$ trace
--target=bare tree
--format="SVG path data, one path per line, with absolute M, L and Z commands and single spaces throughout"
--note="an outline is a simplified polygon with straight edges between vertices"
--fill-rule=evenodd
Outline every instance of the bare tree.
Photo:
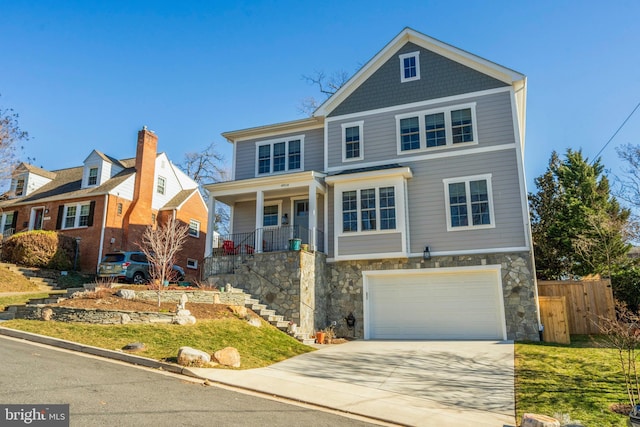
M 322 95 L 327 99 L 341 88 L 350 78 L 349 74 L 345 70 L 340 70 L 328 76 L 322 71 L 316 71 L 312 76 L 303 75 L 302 78 L 304 80 L 309 84 L 317 87 Z M 311 96 L 301 100 L 298 109 L 300 113 L 309 116 L 318 108 L 323 101 L 318 101 L 315 97 Z
M 13 109 L 0 107 L 0 180 L 8 179 L 16 165 L 17 161 L 17 150 L 23 148 L 19 143 L 23 141 L 27 141 L 29 137 L 27 132 L 20 129 L 18 122 L 19 115 L 15 113 Z
M 138 245 L 147 258 L 149 263 L 149 270 L 152 287 L 157 290 L 158 302 L 160 308 L 162 291 L 164 286 L 165 281 L 175 279 L 173 268 L 176 256 L 182 249 L 187 238 L 189 228 L 187 224 L 181 223 L 172 218 L 155 228 L 148 226 L 145 230 L 142 236 L 142 243 Z

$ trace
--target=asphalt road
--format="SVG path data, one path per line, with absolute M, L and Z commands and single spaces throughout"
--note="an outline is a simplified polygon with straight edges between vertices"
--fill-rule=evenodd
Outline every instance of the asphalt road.
M 206 426 L 366 426 L 372 424 L 330 413 L 203 384 L 180 376 L 168 374 L 93 357 L 89 357 L 34 344 L 0 337 L 0 404 L 70 404 L 70 426 Z

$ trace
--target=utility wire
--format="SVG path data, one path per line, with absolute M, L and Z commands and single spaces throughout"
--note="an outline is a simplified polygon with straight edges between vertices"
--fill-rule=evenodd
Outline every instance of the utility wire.
M 615 132 L 596 155 L 592 161 L 591 165 L 593 165 L 598 157 L 604 150 L 607 146 L 615 137 L 640 106 L 640 101 L 623 122 L 618 128 Z

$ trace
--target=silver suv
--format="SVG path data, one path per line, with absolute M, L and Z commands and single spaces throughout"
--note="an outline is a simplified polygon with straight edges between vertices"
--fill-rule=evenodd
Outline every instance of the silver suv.
M 149 267 L 149 263 L 145 254 L 139 251 L 132 252 L 115 252 L 106 254 L 98 266 L 97 275 L 100 278 L 110 278 L 137 284 L 142 284 L 150 281 Z M 185 276 L 185 271 L 180 267 L 175 264 L 172 268 L 172 274 L 168 281 L 183 281 Z

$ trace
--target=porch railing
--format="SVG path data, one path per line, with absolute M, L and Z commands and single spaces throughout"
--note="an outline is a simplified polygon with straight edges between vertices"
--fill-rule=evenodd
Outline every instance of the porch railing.
M 248 233 L 236 233 L 219 236 L 217 246 L 213 249 L 210 257 L 205 258 L 203 273 L 203 279 L 211 275 L 233 273 L 238 266 L 248 257 L 258 252 L 274 252 L 290 250 L 290 239 L 300 239 L 302 245 L 307 244 L 309 248 L 324 253 L 324 234 L 322 230 L 313 230 L 297 225 L 287 225 L 278 227 L 260 228 Z

